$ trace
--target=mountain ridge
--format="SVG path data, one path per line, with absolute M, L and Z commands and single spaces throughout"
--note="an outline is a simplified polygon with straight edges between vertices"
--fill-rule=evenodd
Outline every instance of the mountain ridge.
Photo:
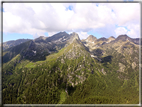
M 139 45 L 136 44 L 124 37 L 116 39 L 112 37 L 112 38 L 99 39 L 99 41 L 95 40 L 92 44 L 92 39 L 89 39 L 89 41 L 84 40 L 80 40 L 79 35 L 74 32 L 69 35 L 65 32 L 60 32 L 52 37 L 45 38 L 39 37 L 38 39 L 29 41 L 7 49 L 3 51 L 3 60 L 2 83 L 2 93 L 3 98 L 2 100 L 3 104 L 138 104 L 139 102 L 139 49 Z

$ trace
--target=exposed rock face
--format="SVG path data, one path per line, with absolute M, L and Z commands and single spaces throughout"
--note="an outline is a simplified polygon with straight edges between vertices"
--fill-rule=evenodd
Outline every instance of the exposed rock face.
M 63 42 L 70 38 L 70 35 L 65 32 L 60 32 L 56 34 L 47 38 L 46 37 L 46 42 L 50 42 L 59 43 Z
M 41 36 L 40 37 L 35 39 L 34 41 L 37 42 L 46 42 L 44 41 L 48 38 L 47 37 Z
M 85 40 L 88 42 L 94 42 L 98 39 L 92 35 L 91 35 Z
M 134 63 L 133 61 L 132 66 L 132 67 L 134 70 L 136 66 L 137 66 L 135 61 Z
M 135 38 L 135 39 L 128 37 L 125 33 L 124 35 L 120 35 L 116 38 L 114 42 L 122 41 L 125 42 L 123 41 L 128 41 L 133 43 L 139 45 L 139 38 Z
M 98 43 L 100 41 L 105 41 L 109 40 L 104 37 L 97 39 Z
M 112 41 L 116 39 L 112 36 L 110 38 L 109 36 L 107 43 L 111 42 Z
M 120 72 L 124 72 L 125 68 L 125 67 L 126 66 L 121 63 L 119 63 L 119 70 Z
M 111 36 L 109 38 L 115 39 L 115 37 Z
M 81 41 L 77 33 L 73 32 L 71 35 L 70 33 L 71 37 L 68 42 L 69 43 L 67 47 L 66 45 L 67 49 L 65 51 L 65 57 L 71 59 L 78 58 L 78 57 L 86 55 L 86 50 L 87 50 L 83 43 Z
M 74 32 L 70 34 L 69 44 L 70 42 L 70 44 L 74 42 L 74 40 L 77 40 L 81 42 L 78 34 Z
M 106 75 L 106 71 L 105 73 L 104 68 L 102 68 L 101 71 L 104 75 Z
M 81 42 L 91 51 L 94 46 L 95 46 L 97 42 L 96 43 L 97 39 L 95 36 L 91 35 L 86 39 Z
M 123 35 L 119 35 L 116 39 L 116 41 L 120 40 L 125 41 L 128 39 L 129 41 L 130 38 L 125 34 Z
M 6 42 L 3 43 L 3 50 L 4 50 L 11 47 L 16 46 L 20 44 L 31 40 L 32 39 L 17 39 L 19 40 L 14 40 Z
M 34 40 L 29 41 L 29 43 L 22 44 L 21 46 L 17 45 L 17 47 L 16 46 L 10 47 L 12 48 L 8 50 L 4 59 L 7 57 L 9 57 L 11 59 L 17 55 L 17 54 L 21 54 L 22 58 L 27 58 L 31 60 L 34 59 L 45 59 L 45 56 L 50 54 L 51 53 L 55 52 L 59 50 L 65 46 L 68 42 L 69 38 L 70 40 L 70 35 L 65 32 L 60 32 L 50 37 L 46 37 L 48 38 L 42 36 Z M 20 48 L 17 52 L 17 48 L 18 48 L 20 47 Z M 10 51 L 12 52 L 9 52 Z

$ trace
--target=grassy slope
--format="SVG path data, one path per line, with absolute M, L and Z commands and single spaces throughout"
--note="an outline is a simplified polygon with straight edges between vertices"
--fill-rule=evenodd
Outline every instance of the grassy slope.
M 84 63 L 83 61 L 83 57 L 80 57 L 76 59 L 64 59 L 64 55 L 73 47 L 73 44 L 72 44 L 62 49 L 57 53 L 52 54 L 48 56 L 46 56 L 46 60 L 43 61 L 31 62 L 27 60 L 24 60 L 19 63 L 12 69 L 13 75 L 3 75 L 3 95 L 4 97 L 3 102 L 6 103 L 47 103 L 51 104 L 58 103 L 65 103 L 69 104 L 76 103 L 99 103 L 97 104 L 104 103 L 115 103 L 113 104 L 120 103 L 138 103 L 138 82 L 137 78 L 138 76 L 138 72 L 129 73 L 131 74 L 129 75 L 135 78 L 135 79 L 126 80 L 124 81 L 118 78 L 118 74 L 116 73 L 117 67 L 117 63 L 114 62 L 117 60 L 112 60 L 112 62 L 110 65 L 109 63 L 105 64 L 100 63 L 90 57 L 86 56 L 85 61 Z M 68 80 L 67 75 L 71 74 L 72 78 L 72 82 L 75 82 L 79 80 L 76 76 L 77 74 L 80 75 L 83 71 L 84 72 L 83 77 L 88 77 L 83 84 L 79 83 L 76 87 L 71 87 L 71 85 Z M 16 56 L 18 57 L 13 58 L 9 63 L 8 61 L 7 65 L 11 64 L 17 60 L 19 55 Z M 68 92 L 69 96 L 67 98 L 66 92 L 65 94 L 66 83 L 68 83 Z M 103 75 L 100 71 L 102 70 L 103 67 L 105 72 L 107 72 L 107 75 Z M 65 62 L 66 63 L 61 63 L 61 58 L 63 58 Z M 94 74 L 89 75 L 92 70 L 93 68 Z M 79 68 L 79 64 L 80 65 L 84 66 L 84 68 Z M 118 61 L 121 56 L 117 58 Z M 6 66 L 3 68 L 6 69 Z M 71 67 L 70 71 L 69 67 Z

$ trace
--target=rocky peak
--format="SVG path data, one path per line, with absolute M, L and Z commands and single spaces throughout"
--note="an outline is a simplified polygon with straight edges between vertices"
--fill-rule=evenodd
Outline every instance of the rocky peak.
M 33 41 L 37 41 L 35 42 L 39 41 L 43 41 L 46 40 L 47 37 L 41 36 L 37 38 Z
M 3 50 L 7 49 L 11 47 L 16 46 L 20 44 L 31 40 L 32 39 L 20 39 L 16 40 L 13 40 L 5 42 L 2 44 L 3 48 Z
M 108 42 L 110 42 L 116 39 L 112 36 L 108 38 Z
M 58 35 L 62 36 L 63 35 L 68 35 L 64 30 L 63 32 L 59 32 L 59 33 L 52 35 L 54 36 Z
M 126 35 L 120 35 L 114 40 L 118 41 L 120 40 L 123 41 L 127 41 L 135 43 L 133 44 L 139 45 L 139 38 L 131 38 L 125 34 Z
M 71 36 L 70 43 L 71 43 L 75 40 L 79 40 L 80 41 L 79 35 L 76 33 L 74 32 L 69 35 Z
M 108 40 L 104 37 L 100 38 L 96 41 L 106 41 Z
M 38 37 L 44 40 L 48 37 L 46 37 L 42 36 Z
M 112 36 L 108 37 L 111 38 L 115 39 L 116 38 Z
M 89 36 L 89 38 L 88 36 L 86 40 L 92 42 L 98 39 L 92 35 Z
M 128 39 L 129 41 L 130 38 L 125 34 L 123 35 L 119 35 L 116 39 L 116 40 L 120 40 L 125 41 Z
M 60 32 L 56 34 L 54 34 L 54 35 L 47 38 L 46 40 L 47 42 L 60 41 L 65 41 L 69 39 L 70 37 L 70 35 L 68 33 L 64 32 Z

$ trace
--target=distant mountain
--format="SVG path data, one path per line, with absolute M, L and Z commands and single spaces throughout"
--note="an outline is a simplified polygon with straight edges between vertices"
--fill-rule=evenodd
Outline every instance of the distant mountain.
M 50 37 L 40 37 L 3 50 L 3 59 L 2 82 L 2 100 L 3 104 L 139 104 L 139 46 L 137 40 L 139 39 L 133 39 L 125 35 L 118 36 L 117 38 L 112 37 L 106 38 L 102 38 L 98 39 L 91 34 L 87 39 L 81 40 L 80 39 L 78 34 L 74 32 L 68 35 L 66 32 L 60 32 Z
M 108 38 L 114 38 L 115 40 L 115 37 L 111 36 Z
M 103 37 L 101 39 L 100 37 L 97 41 L 99 42 L 100 41 L 107 41 L 107 38 Z
M 135 38 L 135 39 L 129 37 L 125 34 L 126 35 L 120 35 L 116 38 L 114 42 L 121 41 L 129 41 L 134 43 L 135 44 L 139 44 L 137 45 L 141 44 L 139 42 L 139 38 Z
M 20 44 L 31 40 L 32 39 L 17 39 L 19 40 L 14 40 L 6 42 L 3 43 L 3 50 L 4 50 L 11 47 L 16 46 Z
M 41 36 L 33 40 L 36 42 L 43 42 L 47 39 L 45 38 L 49 38 L 47 37 Z
M 60 43 L 66 41 L 68 38 L 69 40 L 69 34 L 68 34 L 65 32 L 60 32 L 52 36 L 47 38 L 46 40 L 47 42 L 51 42 L 51 41 L 56 43 Z
M 22 58 L 26 58 L 30 60 L 42 60 L 46 58 L 44 57 L 52 52 L 55 52 L 59 50 L 65 46 L 70 37 L 70 35 L 65 32 L 61 32 L 59 33 L 54 35 L 50 37 L 42 37 L 42 36 L 33 40 L 31 40 L 27 42 L 22 43 L 19 45 L 17 45 L 15 46 L 4 50 L 3 62 L 6 62 L 10 60 L 14 57 L 19 54 L 22 55 Z
M 110 42 L 116 39 L 115 38 L 115 37 L 112 36 L 108 38 L 108 42 Z
M 95 36 L 91 35 L 88 37 L 87 37 L 86 41 L 88 41 L 93 42 L 97 40 L 97 38 Z

